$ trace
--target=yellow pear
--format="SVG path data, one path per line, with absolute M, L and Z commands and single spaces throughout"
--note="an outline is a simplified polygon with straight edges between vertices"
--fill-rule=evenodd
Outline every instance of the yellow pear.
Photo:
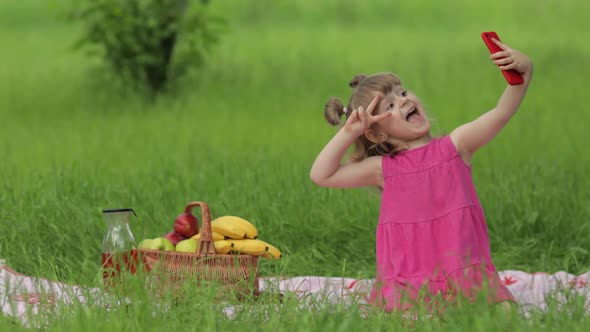
M 181 252 L 196 253 L 198 248 L 198 241 L 192 238 L 184 240 L 183 240 L 177 243 L 176 247 L 175 248 L 176 252 Z

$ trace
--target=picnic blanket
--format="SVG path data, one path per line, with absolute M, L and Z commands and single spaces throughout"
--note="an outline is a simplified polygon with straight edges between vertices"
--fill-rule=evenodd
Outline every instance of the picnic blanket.
M 60 306 L 71 304 L 87 304 L 102 293 L 100 289 L 90 289 L 78 286 L 20 274 L 6 266 L 4 261 L 0 260 L 0 307 L 3 315 L 8 316 L 26 326 L 32 325 L 31 318 L 54 310 Z M 562 271 L 552 274 L 541 272 L 530 273 L 514 270 L 499 271 L 502 281 L 512 293 L 519 305 L 521 312 L 525 315 L 532 310 L 547 311 L 549 298 L 553 299 L 564 304 L 572 295 L 584 297 L 586 312 L 590 314 L 590 271 L 580 275 L 575 275 Z M 260 277 L 260 291 L 269 290 L 294 294 L 304 302 L 315 298 L 334 303 L 366 303 L 369 291 L 374 283 L 374 279 L 357 279 L 337 277 L 307 276 L 295 277 Z M 229 305 L 222 310 L 231 318 L 236 308 Z

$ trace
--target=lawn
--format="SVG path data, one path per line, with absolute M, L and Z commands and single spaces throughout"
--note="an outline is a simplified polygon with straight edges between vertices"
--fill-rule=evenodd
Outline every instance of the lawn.
M 139 216 L 130 224 L 137 240 L 165 234 L 188 201 L 207 201 L 214 217 L 230 214 L 245 217 L 258 227 L 261 238 L 281 248 L 285 257 L 278 262 L 260 261 L 260 275 L 375 277 L 374 235 L 380 199 L 369 187 L 348 190 L 321 188 L 309 181 L 309 170 L 318 152 L 336 131 L 323 118 L 323 106 L 330 96 L 349 99 L 348 81 L 357 74 L 392 71 L 423 100 L 435 122 L 434 132 L 441 135 L 493 108 L 506 84 L 498 70 L 488 61 L 488 54 L 479 33 L 494 29 L 507 44 L 528 54 L 536 65 L 534 78 L 523 106 L 499 136 L 474 156 L 473 176 L 488 221 L 493 259 L 498 270 L 513 270 L 582 273 L 590 270 L 590 202 L 589 180 L 590 152 L 584 149 L 590 115 L 584 107 L 590 73 L 588 36 L 585 21 L 590 5 L 574 1 L 473 2 L 469 1 L 302 1 L 282 3 L 271 1 L 210 1 L 213 10 L 228 19 L 229 29 L 203 69 L 189 76 L 170 94 L 150 103 L 102 76 L 99 60 L 70 50 L 81 29 L 57 19 L 58 1 L 5 0 L 0 3 L 0 209 L 0 255 L 10 267 L 26 274 L 88 286 L 99 286 L 100 251 L 105 225 L 100 209 L 132 206 Z M 108 314 L 97 308 L 76 311 L 52 326 L 57 330 L 151 330 L 174 328 L 185 330 L 253 329 L 265 319 L 258 311 L 228 322 L 201 301 L 202 307 L 179 306 L 177 312 L 156 320 L 145 314 L 148 305 L 136 305 L 126 313 Z M 389 330 L 400 322 L 382 313 L 364 320 L 342 308 L 307 313 L 287 304 L 263 326 L 269 330 L 358 330 L 367 323 L 374 330 Z M 422 322 L 424 329 L 487 330 L 510 326 L 526 330 L 531 322 L 540 328 L 584 330 L 589 319 L 570 319 L 555 312 L 531 321 L 497 319 L 497 313 L 469 309 L 446 322 Z M 0 331 L 11 324 L 0 319 Z

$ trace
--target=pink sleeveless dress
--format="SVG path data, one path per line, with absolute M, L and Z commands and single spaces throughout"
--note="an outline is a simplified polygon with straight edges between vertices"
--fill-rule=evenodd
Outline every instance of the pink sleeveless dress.
M 382 162 L 384 181 L 380 214 L 376 235 L 377 272 L 375 285 L 371 293 L 370 302 L 383 307 L 388 311 L 410 308 L 418 297 L 427 303 L 441 298 L 452 301 L 461 295 L 472 300 L 479 290 L 485 289 L 491 302 L 497 302 L 514 299 L 506 287 L 502 284 L 491 259 L 489 240 L 485 218 L 472 181 L 471 168 L 464 163 L 448 135 L 433 140 L 424 146 L 402 152 L 393 157 L 383 157 Z M 426 295 L 425 299 L 418 293 Z

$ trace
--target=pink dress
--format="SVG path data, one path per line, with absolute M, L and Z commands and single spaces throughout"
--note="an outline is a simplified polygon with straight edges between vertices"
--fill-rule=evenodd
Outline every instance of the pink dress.
M 384 181 L 380 214 L 376 235 L 377 281 L 372 291 L 370 302 L 382 306 L 388 311 L 410 308 L 419 293 L 426 294 L 426 303 L 442 298 L 453 301 L 460 294 L 472 300 L 477 291 L 486 286 L 489 301 L 496 302 L 514 299 L 506 287 L 502 284 L 491 259 L 486 221 L 472 181 L 471 168 L 464 163 L 448 135 L 433 140 L 424 146 L 402 152 L 393 157 L 383 157 L 382 162 Z

